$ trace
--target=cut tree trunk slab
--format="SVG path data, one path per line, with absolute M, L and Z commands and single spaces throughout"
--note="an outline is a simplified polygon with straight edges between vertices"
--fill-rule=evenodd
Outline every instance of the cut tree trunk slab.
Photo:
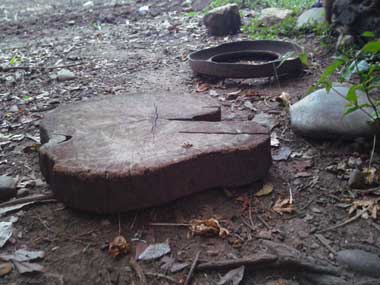
M 40 149 L 40 169 L 58 198 L 70 207 L 100 213 L 124 212 L 130 210 L 160 205 L 184 196 L 211 188 L 243 185 L 262 179 L 266 174 L 271 164 L 270 143 L 269 130 L 252 122 L 244 121 L 222 121 L 220 108 L 212 105 L 208 100 L 190 95 L 156 94 L 138 94 L 125 96 L 117 96 L 107 99 L 65 106 L 47 114 L 40 124 L 41 141 L 43 145 Z

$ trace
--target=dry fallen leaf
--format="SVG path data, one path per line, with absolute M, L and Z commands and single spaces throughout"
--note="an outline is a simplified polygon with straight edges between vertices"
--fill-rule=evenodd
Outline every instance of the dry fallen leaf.
M 281 215 L 284 213 L 286 213 L 291 214 L 295 212 L 295 210 L 293 206 L 292 200 L 287 198 L 288 199 L 278 199 L 272 209 L 272 210 Z
M 281 104 L 287 108 L 289 108 L 291 104 L 290 97 L 289 93 L 285 92 L 282 92 L 281 95 L 276 98 L 277 101 L 281 103 Z
M 229 231 L 221 226 L 220 225 L 219 221 L 213 218 L 209 218 L 211 219 L 203 220 L 195 220 L 191 221 L 190 229 L 193 235 L 210 236 L 219 236 L 223 238 L 229 235 Z
M 367 185 L 371 185 L 379 182 L 379 179 L 377 173 L 377 169 L 373 167 L 369 168 L 364 168 L 362 172 L 364 176 L 366 186 Z
M 117 235 L 111 243 L 110 241 L 109 248 L 109 252 L 111 256 L 116 257 L 120 255 L 128 253 L 130 249 L 130 247 L 128 243 L 124 237 L 120 235 L 118 237 Z
M 258 191 L 255 195 L 257 197 L 265 196 L 271 194 L 273 191 L 273 185 L 269 183 L 267 184 L 265 184 L 262 188 L 262 189 Z
M 2 277 L 10 273 L 11 271 L 12 273 L 13 268 L 12 264 L 8 262 L 6 263 L 1 263 L 0 266 L 0 277 Z
M 210 85 L 206 83 L 202 83 L 198 84 L 196 91 L 197 92 L 204 92 L 210 89 Z
M 377 199 L 367 200 L 356 200 L 352 202 L 352 205 L 349 210 L 349 215 L 351 215 L 354 213 L 359 214 L 357 213 L 362 212 L 361 217 L 367 220 L 370 216 L 373 220 L 377 218 L 377 215 L 380 210 L 380 198 L 375 198 Z

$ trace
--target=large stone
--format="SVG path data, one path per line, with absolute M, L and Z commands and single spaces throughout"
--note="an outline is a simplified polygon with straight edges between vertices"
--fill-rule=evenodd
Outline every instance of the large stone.
M 0 201 L 9 199 L 17 195 L 17 179 L 7 176 L 3 175 L 1 176 L 0 177 Z
M 217 36 L 222 36 L 230 34 L 235 34 L 240 31 L 241 21 L 238 5 L 234 4 L 227 4 L 229 5 L 222 6 L 214 9 L 210 11 L 204 16 L 203 20 L 206 27 L 209 33 L 209 34 Z
M 286 19 L 287 18 L 293 14 L 292 10 L 279 8 L 266 8 L 262 10 L 260 14 L 259 19 L 263 25 L 268 26 L 274 25 L 279 23 Z
M 247 184 L 265 177 L 271 163 L 269 131 L 265 128 L 249 121 L 220 121 L 221 116 L 220 109 L 205 99 L 188 95 L 158 94 L 139 94 L 126 96 L 117 96 L 107 99 L 62 107 L 46 115 L 40 126 L 42 147 L 40 149 L 40 164 L 41 170 L 58 198 L 68 205 L 83 210 L 104 213 L 119 212 L 159 205 L 193 193 L 216 187 L 229 187 Z
M 312 8 L 304 12 L 298 17 L 296 26 L 297 28 L 301 28 L 310 26 L 324 23 L 326 21 L 325 18 L 325 9 L 323 8 Z
M 373 277 L 380 277 L 380 255 L 357 249 L 345 249 L 347 250 L 342 250 L 338 252 L 336 258 L 338 263 L 349 268 L 350 270 L 366 275 Z
M 291 124 L 293 129 L 301 135 L 322 139 L 327 138 L 338 137 L 351 138 L 372 136 L 376 131 L 368 124 L 369 118 L 363 111 L 359 110 L 344 116 L 347 106 L 348 101 L 344 97 L 347 95 L 349 88 L 342 86 L 335 86 L 328 94 L 325 89 L 320 89 L 308 95 L 304 98 L 290 107 Z M 365 96 L 362 92 L 358 92 L 360 104 L 368 102 Z M 372 110 L 368 107 L 367 112 L 372 113 Z

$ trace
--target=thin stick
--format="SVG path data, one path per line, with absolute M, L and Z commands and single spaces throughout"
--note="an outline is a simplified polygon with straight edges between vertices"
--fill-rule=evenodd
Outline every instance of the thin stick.
M 44 195 L 37 195 L 29 197 L 21 198 L 6 202 L 0 204 L 0 208 L 16 205 L 31 202 L 57 202 L 56 198 L 55 200 L 53 194 L 46 194 Z
M 0 72 L 5 72 L 15 70 L 27 70 L 25 71 L 34 70 L 51 70 L 55 69 L 72 67 L 84 64 L 85 63 L 76 63 L 74 64 L 63 65 L 55 66 L 44 67 L 34 66 L 36 67 L 28 66 L 18 66 L 4 67 L 0 66 Z
M 374 135 L 373 140 L 373 144 L 370 156 L 369 167 L 370 169 L 372 164 L 372 163 L 375 150 L 376 144 L 376 135 Z
M 364 209 L 351 218 L 347 220 L 346 221 L 334 226 L 324 229 L 320 231 L 317 232 L 319 233 L 323 233 L 329 231 L 334 230 L 338 228 L 346 225 L 356 220 L 360 217 L 361 217 L 363 213 L 367 211 L 367 209 Z
M 149 226 L 156 226 L 173 227 L 187 227 L 191 226 L 191 224 L 179 223 L 149 223 Z
M 199 250 L 196 254 L 191 266 L 190 270 L 185 281 L 184 285 L 190 285 L 191 283 L 191 281 L 193 274 L 198 262 L 200 254 L 200 252 Z
M 269 230 L 271 229 L 270 225 L 259 215 L 257 215 L 257 217 L 264 226 Z
M 332 253 L 336 255 L 336 251 L 327 243 L 325 237 L 320 234 L 316 234 L 315 236 L 321 243 L 323 245 Z
M 252 227 L 253 229 L 254 227 L 254 223 L 252 217 L 252 211 L 251 204 L 252 202 L 250 197 L 249 204 L 249 220 Z
M 249 257 L 231 260 L 225 260 L 212 262 L 202 263 L 197 266 L 196 270 L 198 271 L 219 270 L 223 270 L 240 267 L 242 265 L 254 267 L 258 265 L 263 265 L 263 266 L 271 264 L 274 264 L 278 259 L 279 258 L 275 255 L 269 254 L 264 254 L 260 255 L 257 255 Z
M 244 224 L 250 229 L 253 231 L 257 230 L 249 223 L 242 218 L 244 217 L 241 217 L 241 219 L 243 223 Z
M 144 274 L 147 276 L 154 277 L 154 278 L 163 279 L 170 282 L 177 284 L 180 284 L 180 282 L 171 277 L 160 273 L 148 272 Z
M 129 263 L 132 268 L 135 272 L 139 280 L 140 284 L 141 285 L 146 285 L 148 284 L 144 273 L 141 267 L 134 259 L 130 259 Z

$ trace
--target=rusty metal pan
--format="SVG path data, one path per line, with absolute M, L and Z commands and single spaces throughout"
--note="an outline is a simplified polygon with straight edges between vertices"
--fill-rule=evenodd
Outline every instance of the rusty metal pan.
M 256 41 L 242 41 L 227 43 L 218 46 L 197 51 L 189 54 L 189 60 L 191 68 L 195 73 L 200 74 L 225 78 L 247 78 L 266 77 L 273 76 L 275 67 L 276 67 L 278 76 L 298 74 L 302 71 L 303 67 L 298 55 L 304 51 L 301 47 L 296 44 L 282 41 L 264 40 L 258 40 Z M 288 57 L 289 53 L 292 56 Z

